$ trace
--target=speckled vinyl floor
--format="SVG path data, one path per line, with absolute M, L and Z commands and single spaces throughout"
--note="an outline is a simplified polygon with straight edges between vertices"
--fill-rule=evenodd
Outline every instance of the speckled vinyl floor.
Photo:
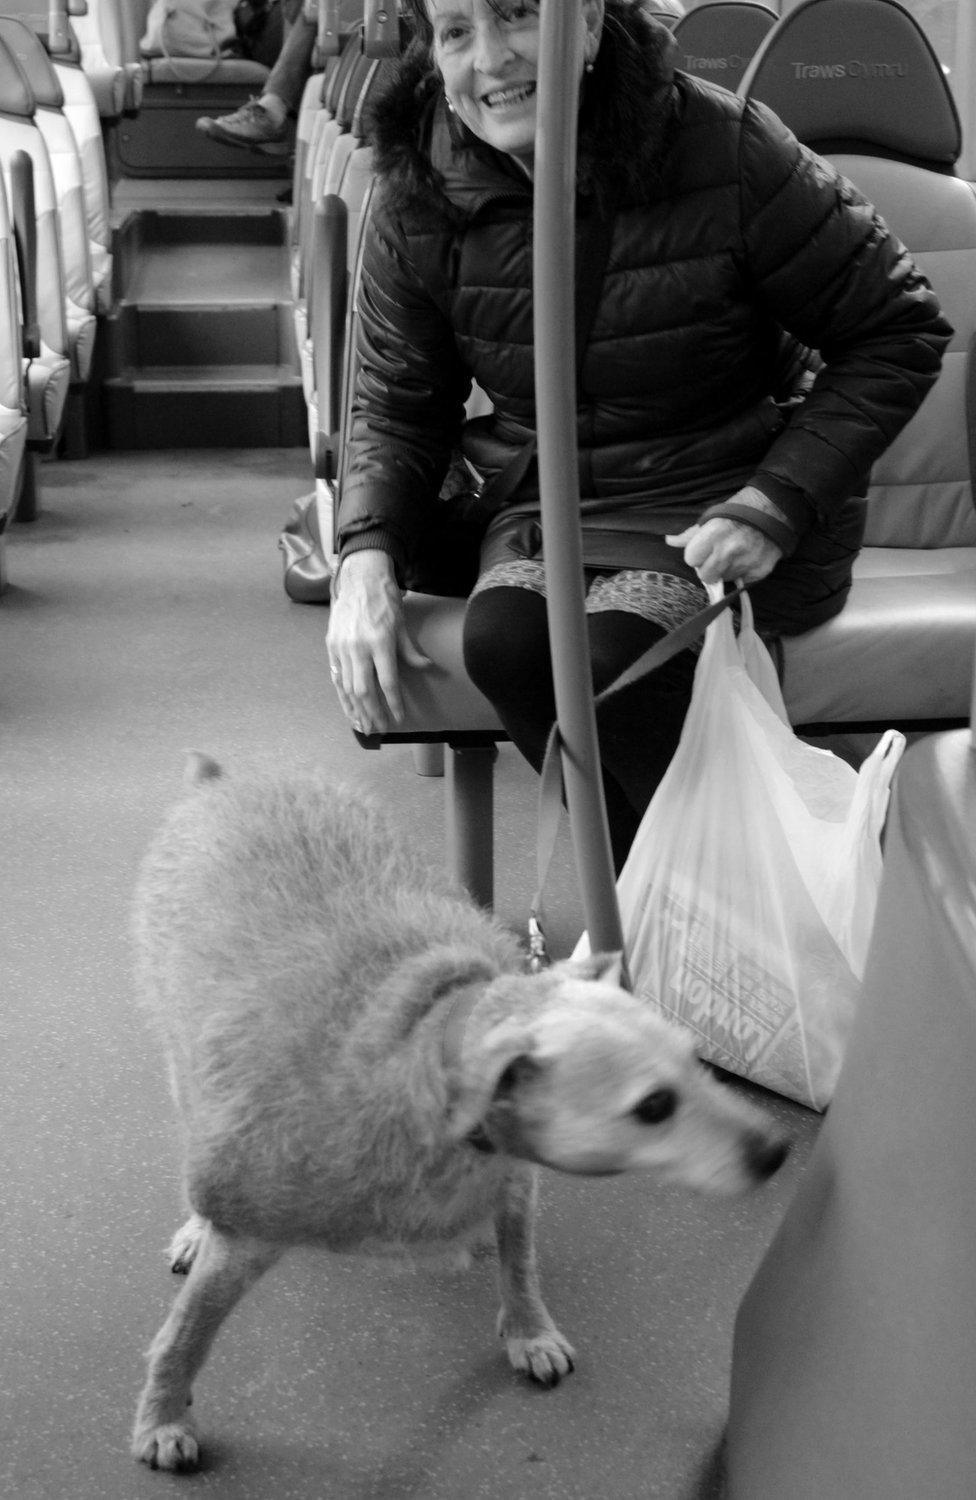
M 173 1480 L 136 1467 L 126 1444 L 145 1351 L 174 1293 L 162 1252 L 180 1218 L 176 1140 L 159 1058 L 130 1000 L 127 910 L 137 859 L 179 781 L 183 749 L 198 746 L 234 765 L 253 757 L 322 761 L 377 788 L 434 861 L 441 859 L 442 782 L 416 776 L 409 750 L 363 753 L 337 720 L 323 667 L 324 613 L 285 600 L 275 539 L 293 498 L 309 487 L 305 455 L 295 452 L 115 454 L 41 468 L 42 518 L 14 531 L 9 548 L 10 587 L 0 600 L 0 844 L 3 872 L 0 953 L 0 1494 L 13 1500 L 129 1500 L 180 1494 L 260 1500 L 698 1500 L 718 1493 L 709 1475 L 724 1419 L 734 1309 L 798 1179 L 816 1129 L 815 1117 L 781 1102 L 772 1107 L 797 1132 L 798 1148 L 779 1180 L 739 1202 L 700 1199 L 635 1178 L 596 1182 L 545 1178 L 539 1249 L 548 1304 L 579 1352 L 577 1372 L 552 1393 L 529 1388 L 510 1373 L 494 1335 L 493 1266 L 437 1276 L 303 1253 L 284 1259 L 226 1325 L 195 1392 L 207 1461 L 199 1476 Z M 506 748 L 497 769 L 497 857 L 500 915 L 521 924 L 534 879 L 534 779 Z M 566 842 L 554 887 L 556 950 L 567 951 L 580 925 Z

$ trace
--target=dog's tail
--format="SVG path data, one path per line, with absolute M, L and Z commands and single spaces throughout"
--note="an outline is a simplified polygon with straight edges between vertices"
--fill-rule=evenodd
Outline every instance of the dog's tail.
M 184 769 L 184 780 L 187 784 L 196 786 L 222 777 L 223 771 L 220 765 L 208 755 L 195 750 L 188 752 Z

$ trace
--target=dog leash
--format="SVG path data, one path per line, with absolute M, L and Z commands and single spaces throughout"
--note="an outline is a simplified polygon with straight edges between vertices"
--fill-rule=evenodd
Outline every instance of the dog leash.
M 556 721 L 550 731 L 540 776 L 538 803 L 537 864 L 537 884 L 528 915 L 528 949 L 527 967 L 530 973 L 539 972 L 550 964 L 544 921 L 544 894 L 555 849 L 564 802 L 563 756 L 570 754 Z M 593 699 L 597 709 L 614 696 L 665 664 L 681 651 L 693 645 L 715 619 L 735 602 L 745 591 L 745 585 L 739 583 L 716 601 L 706 606 L 659 640 L 639 657 Z

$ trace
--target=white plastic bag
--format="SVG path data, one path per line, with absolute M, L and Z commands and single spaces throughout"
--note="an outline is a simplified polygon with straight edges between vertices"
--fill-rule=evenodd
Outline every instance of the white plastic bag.
M 889 730 L 858 773 L 835 754 L 803 744 L 791 731 L 770 654 L 754 632 L 749 598 L 744 594 L 738 639 L 728 610 L 708 627 L 679 748 L 643 819 L 617 887 L 633 990 L 694 1034 L 700 1055 L 728 1070 L 820 1110 L 831 1098 L 857 1001 L 881 877 L 880 838 L 892 776 L 905 744 L 904 736 Z
M 230 46 L 237 40 L 233 12 L 234 0 L 154 0 L 146 17 L 146 31 L 140 43 L 141 54 L 147 57 L 186 58 L 203 57 L 219 61 L 222 48 Z

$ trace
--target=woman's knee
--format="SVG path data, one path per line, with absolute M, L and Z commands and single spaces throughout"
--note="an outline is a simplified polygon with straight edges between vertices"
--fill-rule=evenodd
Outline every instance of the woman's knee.
M 490 700 L 517 694 L 550 681 L 548 631 L 544 599 L 528 590 L 513 588 L 492 588 L 473 595 L 466 612 L 462 640 L 464 664 L 469 677 Z

